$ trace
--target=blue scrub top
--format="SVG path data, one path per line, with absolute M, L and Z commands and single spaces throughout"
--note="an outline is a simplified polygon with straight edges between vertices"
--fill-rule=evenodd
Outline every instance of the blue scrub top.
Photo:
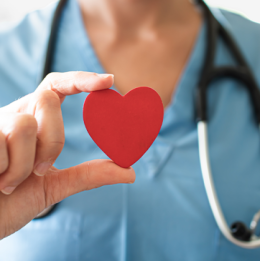
M 226 260 L 230 261 L 251 260 L 260 260 L 260 249 L 250 250 L 240 248 L 227 241 L 219 230 L 212 214 L 204 188 L 199 160 L 197 132 L 194 109 L 194 92 L 198 82 L 204 58 L 206 45 L 205 34 L 205 25 L 203 25 L 198 36 L 193 52 L 179 82 L 171 103 L 165 111 L 163 125 L 157 138 L 145 155 L 133 166 L 137 176 L 135 184 L 108 186 L 74 195 L 62 201 L 53 213 L 46 218 L 32 221 L 19 231 L 0 241 L 0 260 L 7 261 L 65 261 L 90 261 L 133 261 L 194 260 L 205 261 Z M 260 208 L 260 144 L 259 131 L 255 123 L 248 93 L 242 84 L 229 79 L 223 79 L 210 86 L 208 97 L 209 111 L 209 149 L 215 185 L 224 214 L 229 224 L 237 220 L 243 220 L 248 226 L 253 216 Z M 34 12 L 28 15 L 17 25 L 0 33 L 0 107 L 8 104 L 16 99 L 34 91 L 40 80 L 50 29 L 50 25 L 57 2 L 43 10 Z M 58 38 L 52 70 L 60 72 L 81 70 L 103 73 L 104 71 L 86 35 L 78 5 L 75 0 L 69 0 L 63 12 L 58 34 Z M 82 118 L 82 108 L 86 93 L 67 97 L 62 105 L 66 138 L 65 146 L 56 163 L 56 167 L 65 168 L 85 161 L 106 157 L 89 136 L 84 126 Z M 222 11 L 214 10 L 216 17 L 232 33 L 255 74 L 260 86 L 260 26 L 237 15 Z M 216 64 L 236 64 L 223 42 L 219 39 L 216 58 Z

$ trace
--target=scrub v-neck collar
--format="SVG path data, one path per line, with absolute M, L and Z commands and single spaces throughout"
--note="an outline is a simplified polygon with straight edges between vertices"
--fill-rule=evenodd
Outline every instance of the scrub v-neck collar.
M 147 165 L 149 175 L 154 176 L 161 168 L 165 163 L 173 151 L 175 146 L 176 146 L 182 142 L 182 138 L 187 139 L 191 138 L 194 142 L 194 135 L 196 135 L 195 102 L 195 91 L 199 80 L 204 59 L 206 46 L 205 39 L 205 23 L 202 24 L 192 51 L 187 63 L 184 69 L 177 85 L 170 104 L 165 111 L 163 124 L 160 132 L 157 138 L 153 144 L 140 160 Z M 98 73 L 105 73 L 104 69 L 99 61 L 94 49 L 90 41 L 84 26 L 80 9 L 76 0 L 68 0 L 68 10 L 72 19 L 70 21 L 70 35 L 74 39 L 75 48 L 77 48 L 79 55 L 83 60 L 86 67 L 86 71 L 94 71 Z M 114 85 L 111 89 L 115 89 Z

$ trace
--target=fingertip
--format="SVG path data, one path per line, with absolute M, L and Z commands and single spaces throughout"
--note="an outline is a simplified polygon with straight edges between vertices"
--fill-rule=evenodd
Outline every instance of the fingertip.
M 93 83 L 89 77 L 88 84 L 85 86 L 87 87 L 87 91 L 95 91 L 107 89 L 111 87 L 114 83 L 114 75 L 112 74 L 99 74 L 93 73 L 93 81 L 94 81 Z
M 133 175 L 132 173 L 132 179 L 130 184 L 133 184 L 134 183 L 136 179 L 136 175 L 135 170 L 131 167 Z
M 108 159 L 100 159 L 98 160 L 93 160 L 88 162 L 88 171 L 87 175 L 88 177 L 88 181 L 96 187 L 107 185 L 117 184 L 121 183 L 126 184 L 130 184 L 134 183 L 135 179 L 135 172 L 133 168 L 131 167 L 127 168 L 123 168 L 118 165 L 112 161 Z
M 128 172 L 127 178 L 128 176 L 129 180 L 127 183 L 128 184 L 133 184 L 135 181 L 136 177 L 135 170 L 134 171 L 133 166 L 132 168 L 131 166 L 127 168 Z
M 114 74 L 100 74 L 92 72 L 80 71 L 70 71 L 72 72 L 60 73 L 52 73 L 47 76 L 39 86 L 36 90 L 47 90 L 45 89 L 51 90 L 57 93 L 61 100 L 66 96 L 76 94 L 82 92 L 89 92 L 106 89 L 110 88 L 114 82 Z
M 132 166 L 125 168 L 127 167 L 122 167 L 116 164 L 115 162 L 111 161 L 110 162 L 116 167 L 117 171 L 117 175 L 119 179 L 119 183 L 132 184 L 135 182 L 136 176 L 135 171 Z
M 109 78 L 110 82 L 111 80 L 113 85 L 114 80 L 114 74 L 97 74 L 97 75 L 99 78 L 108 80 Z

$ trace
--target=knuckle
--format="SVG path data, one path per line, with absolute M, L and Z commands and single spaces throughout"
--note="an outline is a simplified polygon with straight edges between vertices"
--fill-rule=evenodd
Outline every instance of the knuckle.
M 80 77 L 78 78 L 85 77 L 87 76 L 85 75 L 90 73 L 83 71 L 82 71 L 73 71 L 66 73 L 68 75 L 72 78 L 77 78 Z
M 49 73 L 46 77 L 44 81 L 45 81 L 50 88 L 50 89 L 54 89 L 52 88 L 60 85 L 60 81 L 62 73 L 52 72 L 53 73 Z
M 84 76 L 85 74 L 85 72 L 79 71 L 74 71 L 76 72 L 71 72 L 72 75 L 71 76 L 75 78 L 80 78 Z
M 65 138 L 63 137 L 61 137 L 60 140 L 53 141 L 52 143 L 56 145 L 55 146 L 63 147 L 65 143 Z
M 70 72 L 72 73 L 70 78 L 79 79 L 84 79 L 93 77 L 97 77 L 98 75 L 98 73 L 92 72 L 78 71 L 74 71 L 76 72 Z
M 55 82 L 58 77 L 59 77 L 60 73 L 54 72 L 49 73 L 47 76 L 46 76 L 44 80 L 48 82 Z
M 98 76 L 98 73 L 94 72 L 89 72 L 88 71 L 89 75 L 94 76 Z
M 48 90 L 43 90 L 39 92 L 39 98 L 38 103 L 40 103 L 42 105 L 47 105 L 53 107 L 60 107 L 60 100 L 58 96 L 54 91 Z
M 51 151 L 55 154 L 60 154 L 60 153 L 63 148 L 65 143 L 65 139 L 60 138 L 62 139 L 58 140 L 53 140 L 48 142 L 48 144 L 50 151 Z
M 27 114 L 18 114 L 15 119 L 14 126 L 14 132 L 17 132 L 27 136 L 31 136 L 36 134 L 37 132 L 37 122 L 35 118 L 31 115 Z
M 65 139 L 61 138 L 59 139 L 52 140 L 54 139 L 48 140 L 38 140 L 37 143 L 38 148 L 42 148 L 40 149 L 44 151 L 44 156 L 48 162 L 54 162 L 58 156 L 61 152 L 63 148 L 65 143 Z M 43 155 L 41 154 L 37 155 L 40 157 Z M 38 160 L 38 157 L 37 158 Z
M 98 76 L 98 73 L 94 72 L 90 72 L 78 71 L 77 74 L 78 77 L 80 77 L 84 78 L 94 76 L 94 77 Z

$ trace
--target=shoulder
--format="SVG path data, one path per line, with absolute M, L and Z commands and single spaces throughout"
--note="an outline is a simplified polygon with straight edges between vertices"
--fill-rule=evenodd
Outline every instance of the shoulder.
M 2 94 L 0 98 L 0 107 L 23 95 L 33 91 L 38 84 L 39 79 L 39 75 L 42 69 L 42 65 L 45 54 L 50 31 L 50 26 L 57 3 L 53 3 L 44 9 L 35 11 L 27 15 L 17 23 L 0 30 L 0 85 Z
M 215 16 L 219 21 L 229 32 L 235 40 L 245 58 L 256 75 L 255 75 L 260 83 L 260 24 L 254 22 L 249 20 L 242 16 L 234 13 L 223 10 L 216 9 L 212 9 Z

